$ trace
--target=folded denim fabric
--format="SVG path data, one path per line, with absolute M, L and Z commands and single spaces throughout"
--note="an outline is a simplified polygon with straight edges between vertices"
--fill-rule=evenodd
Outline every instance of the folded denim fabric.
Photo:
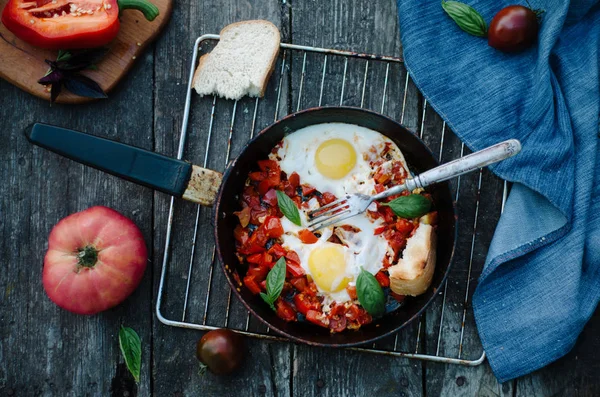
M 406 65 L 413 80 L 431 105 L 471 150 L 478 150 L 509 138 L 520 139 L 523 149 L 519 155 L 489 168 L 499 176 L 514 183 L 494 235 L 473 300 L 475 318 L 483 346 L 495 375 L 502 382 L 531 372 L 561 357 L 571 349 L 583 327 L 594 311 L 600 298 L 600 101 L 600 2 L 588 0 L 531 0 L 533 7 L 544 9 L 537 43 L 532 48 L 516 54 L 506 54 L 488 46 L 486 39 L 472 36 L 461 30 L 443 10 L 439 1 L 399 0 L 400 31 Z M 488 23 L 499 10 L 514 2 L 505 0 L 464 0 L 481 14 Z

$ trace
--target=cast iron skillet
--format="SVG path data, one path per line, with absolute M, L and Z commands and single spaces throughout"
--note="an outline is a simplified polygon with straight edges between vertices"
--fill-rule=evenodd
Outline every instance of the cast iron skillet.
M 398 331 L 419 316 L 433 299 L 448 274 L 456 240 L 456 218 L 454 204 L 448 183 L 440 183 L 426 188 L 432 196 L 439 218 L 437 232 L 437 261 L 432 283 L 427 292 L 417 297 L 407 298 L 402 307 L 355 331 L 347 330 L 341 333 L 331 334 L 329 330 L 307 322 L 284 322 L 257 296 L 253 295 L 244 287 L 236 283 L 232 273 L 237 272 L 243 278 L 245 270 L 236 258 L 233 231 L 239 220 L 232 212 L 240 210 L 239 200 L 249 170 L 256 168 L 257 161 L 266 158 L 274 146 L 286 135 L 309 125 L 325 123 L 347 123 L 362 126 L 379 132 L 393 140 L 403 153 L 413 173 L 419 174 L 438 165 L 432 153 L 421 140 L 400 124 L 377 113 L 357 108 L 345 107 L 325 107 L 305 110 L 288 116 L 266 128 L 245 146 L 240 155 L 227 166 L 214 205 L 214 232 L 218 255 L 228 282 L 234 292 L 250 312 L 272 329 L 293 340 L 311 345 L 328 346 L 353 346 L 372 342 Z M 173 195 L 181 197 L 190 189 L 191 164 L 137 148 L 82 133 L 36 123 L 25 132 L 31 142 L 88 165 Z

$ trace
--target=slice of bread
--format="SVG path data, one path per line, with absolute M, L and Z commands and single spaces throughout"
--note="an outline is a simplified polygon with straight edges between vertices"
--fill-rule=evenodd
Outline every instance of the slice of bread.
M 195 73 L 193 83 L 194 88 L 201 96 L 208 95 L 217 95 L 224 98 L 237 100 L 246 95 L 255 97 L 264 95 L 269 78 L 274 68 L 280 45 L 280 33 L 277 27 L 270 22 L 262 20 L 251 20 L 231 24 L 222 29 L 220 33 L 220 39 L 213 51 L 202 56 L 199 61 L 199 65 Z
M 425 217 L 423 217 L 412 237 L 408 239 L 402 258 L 398 260 L 398 263 L 388 268 L 390 279 L 390 289 L 397 294 L 403 295 L 416 296 L 424 293 L 429 287 L 431 283 L 435 267 L 436 259 L 436 236 L 434 228 L 430 225 L 423 222 Z

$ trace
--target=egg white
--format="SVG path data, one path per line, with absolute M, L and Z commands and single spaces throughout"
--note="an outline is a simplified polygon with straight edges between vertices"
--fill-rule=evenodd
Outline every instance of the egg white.
M 406 163 L 402 154 L 393 141 L 378 132 L 356 125 L 341 123 L 324 123 L 303 128 L 288 135 L 282 140 L 282 145 L 276 153 L 270 155 L 271 159 L 278 160 L 281 169 L 289 175 L 293 172 L 299 173 L 301 183 L 306 183 L 313 186 L 321 192 L 329 192 L 338 197 L 348 194 L 356 193 L 371 194 L 375 193 L 375 183 L 372 177 L 374 171 L 369 162 L 377 160 L 386 143 L 390 142 L 392 148 L 390 155 L 392 159 L 400 160 L 407 169 Z M 337 138 L 347 140 L 354 148 L 357 154 L 355 167 L 344 177 L 340 179 L 334 179 L 328 178 L 319 173 L 315 161 L 315 153 L 320 144 L 328 140 Z

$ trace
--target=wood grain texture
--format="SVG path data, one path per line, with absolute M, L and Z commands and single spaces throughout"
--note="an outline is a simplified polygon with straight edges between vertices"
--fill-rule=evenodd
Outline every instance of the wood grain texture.
M 291 111 L 319 105 L 346 105 L 362 107 L 382 112 L 399 121 L 404 116 L 404 123 L 412 129 L 417 125 L 419 95 L 410 84 L 406 105 L 402 108 L 407 74 L 402 66 L 390 65 L 385 106 L 383 97 L 387 64 L 362 60 L 350 60 L 346 68 L 345 85 L 343 76 L 345 65 L 344 58 L 328 56 L 322 99 L 320 89 L 325 56 L 318 54 L 308 54 L 305 61 L 302 53 L 295 53 L 292 59 Z M 331 349 L 327 351 L 297 345 L 294 349 L 294 372 L 293 395 L 302 396 L 326 395 L 331 396 L 419 396 L 424 395 L 422 363 L 407 360 L 346 350 Z M 292 3 L 292 39 L 295 44 L 360 51 L 371 53 L 401 56 L 396 3 L 392 0 L 373 2 L 306 2 L 296 1 Z M 414 351 L 418 326 L 417 321 L 404 329 L 399 335 L 397 345 L 407 351 Z M 393 337 L 376 343 L 378 347 L 391 348 L 397 340 Z M 299 87 L 304 76 L 302 93 Z M 372 40 L 377 36 L 382 40 Z
M 173 0 L 151 0 L 159 9 L 160 14 L 153 22 L 147 21 L 141 13 L 137 11 L 128 10 L 122 13 L 119 33 L 113 42 L 109 44 L 110 51 L 101 62 L 97 63 L 97 70 L 90 70 L 82 73 L 96 81 L 106 93 L 112 91 L 119 81 L 124 77 L 147 46 L 158 34 L 168 21 L 171 13 Z M 0 77 L 8 81 L 29 93 L 49 101 L 50 94 L 46 87 L 36 83 L 49 70 L 45 59 L 56 60 L 57 51 L 40 49 L 30 45 L 18 38 L 2 24 L 0 25 Z M 56 102 L 73 104 L 90 102 L 95 99 L 76 96 L 64 89 Z M 0 10 L 4 7 L 9 0 L 0 0 Z
M 154 104 L 156 112 L 154 122 L 156 151 L 170 155 L 176 155 L 194 40 L 202 34 L 217 33 L 227 24 L 246 19 L 267 19 L 281 29 L 282 7 L 279 2 L 266 0 L 254 1 L 234 0 L 216 3 L 189 1 L 177 2 L 172 18 L 180 23 L 170 25 L 157 43 L 156 59 Z M 159 396 L 172 395 L 179 392 L 186 396 L 235 396 L 241 394 L 253 396 L 270 395 L 283 396 L 290 395 L 291 359 L 291 344 L 268 343 L 248 338 L 249 356 L 245 364 L 235 376 L 219 377 L 209 374 L 199 377 L 197 360 L 194 355 L 195 345 L 203 332 L 168 327 L 154 320 L 154 362 L 155 366 L 154 393 Z M 176 205 L 173 232 L 173 244 L 165 296 L 161 312 L 166 318 L 194 322 L 245 329 L 248 313 L 230 292 L 217 260 L 213 260 L 212 211 L 203 207 L 198 215 L 200 224 L 191 274 L 189 268 L 195 222 L 198 206 L 180 200 Z M 222 172 L 226 166 L 228 139 L 235 102 L 216 99 L 212 133 L 209 140 L 209 129 L 213 97 L 201 98 L 194 93 L 191 110 L 188 140 L 183 158 L 203 167 L 205 148 L 211 146 L 205 167 Z M 252 120 L 256 103 L 254 99 L 244 98 L 236 104 L 230 156 L 236 156 L 251 135 Z M 264 98 L 259 101 L 254 134 L 272 123 L 275 117 L 278 81 L 271 78 Z M 169 199 L 163 195 L 155 194 L 155 215 L 156 225 L 154 257 L 158 264 L 162 261 L 164 233 L 167 221 Z M 250 319 L 250 329 L 265 332 L 265 328 L 254 319 Z M 183 310 L 188 276 L 191 284 L 185 315 Z M 287 96 L 283 93 L 280 108 L 287 110 Z M 278 73 L 281 66 L 281 58 L 275 66 Z M 206 295 L 210 285 L 210 300 Z M 156 272 L 155 285 L 160 278 Z M 226 319 L 227 305 L 231 307 Z
M 144 54 L 108 100 L 73 107 L 49 104 L 0 79 L 0 181 L 0 369 L 0 396 L 109 396 L 118 365 L 122 364 L 117 337 L 120 324 L 134 328 L 142 338 L 142 377 L 136 394 L 140 396 L 410 396 L 600 396 L 598 347 L 599 311 L 570 355 L 535 373 L 506 384 L 498 384 L 487 363 L 475 368 L 427 363 L 345 350 L 322 349 L 249 338 L 249 357 L 238 373 L 231 376 L 198 375 L 194 347 L 202 332 L 162 325 L 154 314 L 170 198 L 72 162 L 28 144 L 20 131 L 31 122 L 48 122 L 118 140 L 172 156 L 176 155 L 193 43 L 203 33 L 216 33 L 226 24 L 244 19 L 265 18 L 281 28 L 283 41 L 395 55 L 401 54 L 394 0 L 367 3 L 360 0 L 331 1 L 225 0 L 206 2 L 185 0 L 174 3 L 173 19 L 152 49 Z M 143 232 L 152 256 L 141 286 L 124 304 L 94 317 L 75 316 L 56 307 L 46 298 L 41 285 L 42 261 L 50 228 L 62 217 L 95 204 L 109 205 L 133 219 Z M 475 173 L 452 183 L 458 191 L 461 235 L 457 248 L 457 256 L 444 299 L 443 291 L 423 317 L 393 337 L 377 343 L 377 347 L 436 354 L 441 327 L 440 354 L 458 356 L 465 294 L 469 290 L 461 356 L 472 360 L 482 352 L 469 305 L 498 216 L 502 184 L 487 171 L 483 171 L 476 228 L 475 227 L 479 174 Z M 167 318 L 244 329 L 266 331 L 230 293 L 218 264 L 212 261 L 211 209 L 201 209 L 187 308 L 183 310 L 197 205 L 178 199 L 175 212 L 172 254 L 161 313 Z M 328 76 L 321 101 L 323 105 L 347 104 L 381 110 L 423 136 L 427 145 L 445 161 L 460 156 L 461 144 L 423 100 L 410 80 L 403 113 L 406 73 L 400 68 L 390 68 L 385 104 L 382 91 L 386 65 L 370 62 L 365 86 L 366 61 L 349 61 L 344 95 L 340 91 L 345 62 L 328 57 Z M 290 111 L 317 105 L 324 57 L 307 55 L 304 92 L 297 90 L 304 57 L 286 55 L 280 102 L 277 109 L 277 77 L 271 79 L 264 99 L 258 100 L 256 126 L 251 125 L 257 101 L 246 97 L 236 104 L 217 99 L 207 167 L 221 172 L 225 167 L 231 119 L 235 115 L 230 154 L 235 157 L 249 137 Z M 189 139 L 183 158 L 203 166 L 213 99 L 193 97 Z M 283 60 L 279 57 L 274 76 L 279 75 Z
M 153 56 L 142 56 L 130 77 L 112 96 L 111 100 L 73 107 L 49 104 L 24 92 L 0 79 L 0 112 L 1 156 L 0 177 L 3 182 L 0 199 L 0 396 L 108 396 L 119 363 L 123 363 L 118 342 L 119 325 L 126 325 L 136 330 L 142 339 L 142 372 L 138 390 L 140 395 L 149 395 L 151 382 L 152 309 L 151 304 L 153 267 L 150 263 L 139 287 L 123 304 L 95 316 L 78 316 L 58 308 L 45 295 L 41 281 L 42 266 L 50 229 L 61 218 L 94 205 L 106 205 L 131 218 L 141 228 L 150 253 L 152 249 L 152 191 L 73 162 L 28 143 L 21 131 L 32 122 L 46 122 L 90 133 L 152 150 L 152 105 L 144 98 L 152 96 L 152 88 L 147 82 L 152 79 Z

